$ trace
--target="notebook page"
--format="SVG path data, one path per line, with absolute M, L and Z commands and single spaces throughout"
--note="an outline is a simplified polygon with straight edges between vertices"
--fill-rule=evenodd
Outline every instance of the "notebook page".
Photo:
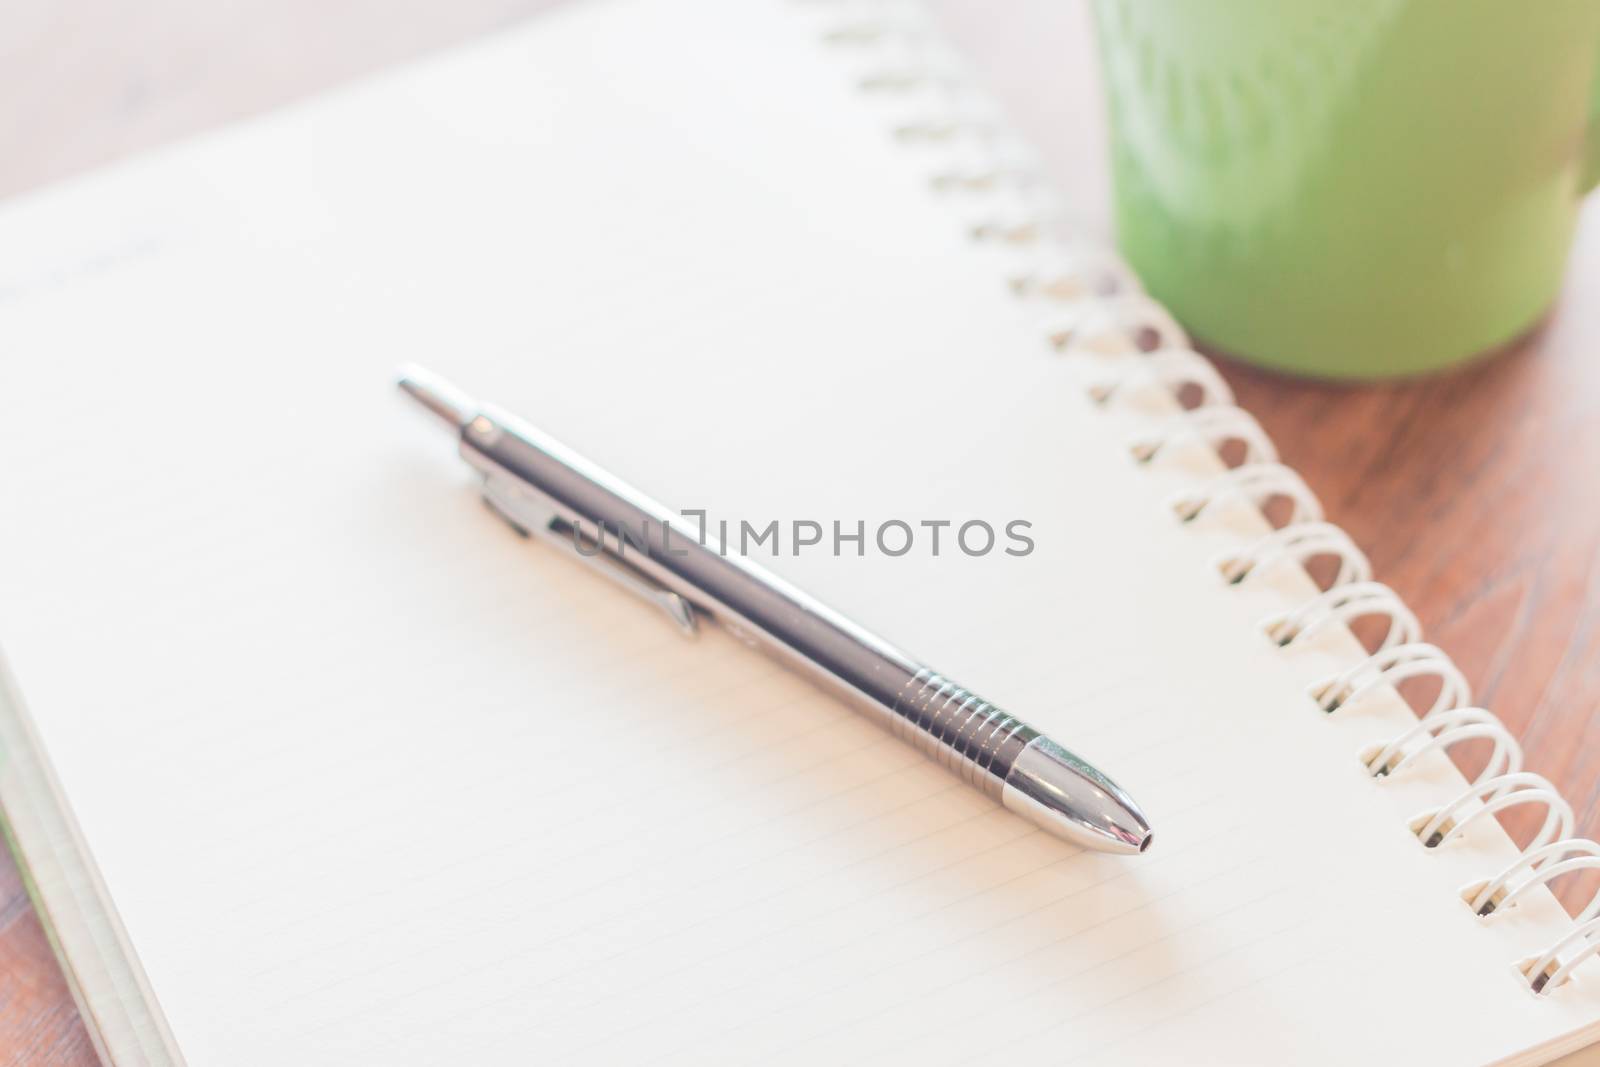
M 1226 515 L 1197 530 L 1166 521 L 1165 497 L 1207 469 L 1197 453 L 1138 469 L 1124 446 L 1150 416 L 1088 405 L 1083 367 L 1055 360 L 813 43 L 814 25 L 777 3 L 633 0 L 570 7 L 499 39 L 16 205 L 0 223 L 0 343 L 11 356 L 0 396 L 0 643 L 162 1010 L 189 1064 L 552 1062 L 865 1061 L 891 1054 L 937 1063 L 1036 1055 L 1092 1063 L 1346 1063 L 1379 1047 L 1394 1061 L 1488 1063 L 1577 1030 L 1600 1015 L 1588 981 L 1541 1001 L 1520 993 L 1508 964 L 1564 928 L 1548 900 L 1479 929 L 1453 891 L 1501 865 L 1496 835 L 1424 855 L 1403 820 L 1452 790 L 1446 768 L 1375 790 L 1352 753 L 1405 724 L 1398 707 L 1330 719 L 1310 712 L 1304 688 L 1344 662 L 1338 642 L 1286 656 L 1261 639 L 1257 622 L 1294 599 L 1268 585 L 1220 590 L 1212 558 L 1240 536 Z M 643 606 L 549 549 L 520 541 L 482 509 L 448 441 L 391 392 L 392 367 L 416 359 L 529 419 L 671 506 L 752 522 L 1027 521 L 1035 550 L 1023 557 L 943 551 L 785 554 L 761 561 L 1094 759 L 1141 799 L 1156 822 L 1157 847 L 1137 859 L 1109 859 L 1045 838 L 857 717 L 712 629 L 690 644 Z

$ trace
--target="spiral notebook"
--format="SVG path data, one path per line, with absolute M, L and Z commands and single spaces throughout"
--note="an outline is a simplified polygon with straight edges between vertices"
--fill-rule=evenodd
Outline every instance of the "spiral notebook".
M 1386 587 L 1171 322 L 1109 253 L 1038 222 L 1054 209 L 1027 156 L 912 7 L 862 2 L 588 0 L 468 48 L 12 203 L 0 217 L 0 501 L 0 642 L 8 662 L 0 786 L 11 840 L 105 1061 L 121 1065 L 875 1062 L 1542 1064 L 1600 1037 L 1595 907 L 1569 918 L 1544 884 L 1600 850 L 1571 838 L 1572 816 Z M 419 360 L 540 426 L 670 506 L 779 534 L 761 562 L 1093 758 L 1142 800 L 1155 824 L 1156 847 L 1132 859 L 1088 853 L 1042 835 L 844 708 L 713 629 L 691 643 L 639 602 L 488 516 L 450 448 L 391 391 L 394 365 Z M 1526 857 L 1492 817 L 1525 803 L 1550 813 Z M 1490 752 L 1490 778 L 1469 784 L 1445 756 L 1467 740 Z M 1414 711 L 1394 688 L 1406 678 L 1437 689 Z M 820 551 L 791 544 L 797 522 L 824 530 Z

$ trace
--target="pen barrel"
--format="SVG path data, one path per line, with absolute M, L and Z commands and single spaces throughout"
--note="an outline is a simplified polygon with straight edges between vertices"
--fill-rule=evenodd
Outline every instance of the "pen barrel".
M 494 485 L 512 488 L 488 496 L 501 511 L 532 529 L 573 531 L 574 548 L 578 529 L 593 530 L 596 549 L 602 546 L 604 529 L 640 531 L 627 550 L 618 536 L 615 571 L 623 570 L 674 596 L 853 703 L 960 778 L 999 800 L 1014 764 L 1037 731 L 748 560 L 730 556 L 679 527 L 671 512 L 541 433 L 494 409 L 486 408 L 461 429 L 462 454 Z M 538 515 L 514 517 L 531 493 L 539 498 Z
M 891 705 L 888 720 L 892 732 L 959 777 L 997 800 L 1001 797 L 1007 776 L 1021 751 L 1039 735 L 1034 728 L 936 672 L 923 667 L 914 674 Z
M 868 713 L 947 770 L 1051 834 L 1091 848 L 1127 854 L 1140 852 L 1149 844 L 1148 822 L 1128 795 L 1096 769 L 1013 716 L 920 663 L 896 647 L 750 561 L 725 555 L 721 543 L 711 545 L 682 529 L 671 512 L 547 436 L 487 406 L 468 417 L 465 401 L 427 393 L 423 402 L 460 425 L 460 454 L 484 476 L 484 499 L 516 529 L 570 547 L 622 586 L 663 608 L 688 633 L 705 614 L 739 638 L 804 673 Z M 604 544 L 608 527 L 616 537 L 614 554 Z

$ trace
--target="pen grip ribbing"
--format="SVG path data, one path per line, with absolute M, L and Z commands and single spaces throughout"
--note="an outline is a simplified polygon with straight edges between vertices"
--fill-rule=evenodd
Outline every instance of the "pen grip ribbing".
M 904 684 L 892 706 L 891 727 L 896 734 L 970 784 L 999 800 L 1008 773 L 1018 754 L 1039 734 L 1032 727 L 932 670 L 923 668 Z

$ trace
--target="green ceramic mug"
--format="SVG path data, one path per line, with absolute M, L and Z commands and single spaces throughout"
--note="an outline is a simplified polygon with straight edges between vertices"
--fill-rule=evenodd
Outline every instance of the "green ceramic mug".
M 1600 178 L 1600 0 L 1095 0 L 1110 112 L 1117 226 L 1122 250 L 1149 288 L 1205 344 L 1260 364 L 1311 375 L 1343 378 L 1401 375 L 1435 369 L 1505 344 L 1535 325 L 1557 294 L 1581 198 Z

